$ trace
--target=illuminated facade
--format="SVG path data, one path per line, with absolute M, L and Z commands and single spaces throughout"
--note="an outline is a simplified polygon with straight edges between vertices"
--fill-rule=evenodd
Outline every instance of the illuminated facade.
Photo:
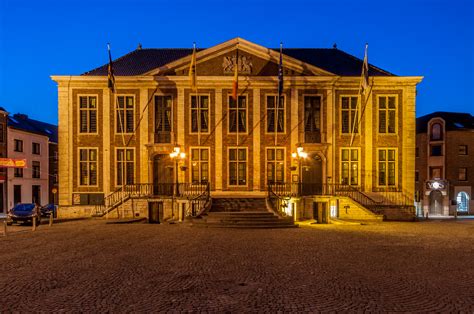
M 433 216 L 440 215 L 445 216 L 474 214 L 474 202 L 471 195 L 474 190 L 474 156 L 473 152 L 474 146 L 474 117 L 467 113 L 436 112 L 417 118 L 416 172 L 415 176 L 417 195 L 420 202 L 419 215 L 429 215 Z
M 338 49 L 283 49 L 284 84 L 280 102 L 278 96 L 279 51 L 236 38 L 207 49 L 199 49 L 196 55 L 197 91 L 192 91 L 188 74 L 192 49 L 138 49 L 114 61 L 116 94 L 112 94 L 107 85 L 107 65 L 77 76 L 52 76 L 58 84 L 60 179 L 59 204 L 63 215 L 86 215 L 117 189 L 136 191 L 139 184 L 165 187 L 178 181 L 190 185 L 209 184 L 211 197 L 228 196 L 265 196 L 270 184 L 301 184 L 295 199 L 286 199 L 299 219 L 312 218 L 314 201 L 325 203 L 335 217 L 364 204 L 355 204 L 349 192 L 362 194 L 376 204 L 389 204 L 388 199 L 403 198 L 413 202 L 415 163 L 415 108 L 416 86 L 423 78 L 397 76 L 373 66 L 369 68 L 371 92 L 362 97 L 359 92 L 362 61 Z M 232 97 L 237 48 L 239 81 L 237 102 Z M 308 155 L 303 161 L 291 156 L 301 146 Z M 177 146 L 185 155 L 183 159 L 171 159 L 169 155 Z M 148 215 L 135 198 L 134 216 Z

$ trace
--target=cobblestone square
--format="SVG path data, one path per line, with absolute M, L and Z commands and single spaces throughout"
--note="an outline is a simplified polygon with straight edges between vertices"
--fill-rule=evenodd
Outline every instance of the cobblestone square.
M 474 312 L 474 220 L 434 221 L 415 223 L 385 223 L 370 225 L 308 225 L 295 229 L 247 230 L 193 228 L 185 225 L 119 224 L 106 224 L 104 220 L 88 220 L 56 224 L 51 227 L 42 224 L 35 233 L 28 227 L 18 227 L 6 237 L 0 237 L 0 312 L 22 311 L 67 312 L 148 312 L 171 311 L 244 312 L 384 311 L 397 312 Z

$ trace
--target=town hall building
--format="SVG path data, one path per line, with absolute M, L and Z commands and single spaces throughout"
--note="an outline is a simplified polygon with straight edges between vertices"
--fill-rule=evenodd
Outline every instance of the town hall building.
M 59 216 L 113 215 L 117 217 L 145 217 L 160 220 L 182 220 L 187 216 L 198 216 L 225 198 L 232 206 L 231 199 L 267 199 L 266 206 L 276 214 L 290 216 L 297 220 L 331 218 L 365 218 L 369 219 L 411 217 L 415 190 L 415 116 L 416 86 L 423 78 L 419 76 L 398 76 L 372 65 L 368 66 L 369 86 L 361 94 L 361 75 L 363 61 L 337 48 L 285 48 L 281 50 L 282 77 L 279 77 L 280 50 L 267 48 L 240 38 L 236 38 L 209 48 L 196 50 L 194 67 L 196 75 L 195 89 L 189 75 L 194 49 L 137 49 L 113 61 L 115 84 L 113 89 L 108 86 L 108 64 L 79 75 L 51 76 L 58 86 L 59 152 Z M 237 98 L 232 97 L 236 77 L 238 81 Z

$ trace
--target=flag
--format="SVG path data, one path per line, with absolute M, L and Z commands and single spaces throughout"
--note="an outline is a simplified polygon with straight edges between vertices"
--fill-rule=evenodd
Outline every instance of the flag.
M 238 88 L 238 47 L 236 50 L 236 57 L 234 65 L 234 75 L 233 88 L 232 97 L 235 102 L 237 102 Z
M 190 67 L 189 70 L 189 76 L 191 88 L 193 92 L 196 92 L 197 90 L 196 77 L 196 52 L 195 43 L 193 46 L 193 50 Z
M 366 44 L 365 49 L 365 51 L 363 63 L 361 75 L 361 93 L 362 95 L 369 86 L 369 75 L 368 70 L 369 72 L 368 59 L 368 44 Z
M 279 100 L 283 92 L 283 72 L 282 53 L 282 43 L 280 43 L 280 55 L 278 71 L 278 98 Z
M 109 43 L 107 44 L 108 50 L 109 61 L 108 68 L 108 88 L 113 92 L 115 92 L 115 79 L 113 71 L 113 65 L 110 48 L 110 44 Z

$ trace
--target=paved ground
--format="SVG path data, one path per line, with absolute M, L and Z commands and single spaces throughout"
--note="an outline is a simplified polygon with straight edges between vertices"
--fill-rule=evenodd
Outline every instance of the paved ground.
M 0 312 L 61 311 L 87 312 L 164 311 L 250 312 L 259 311 L 339 311 L 474 312 L 474 221 L 433 221 L 417 223 L 388 223 L 364 226 L 321 226 L 282 230 L 241 230 L 192 228 L 178 225 L 151 225 L 147 224 L 107 225 L 102 221 L 80 221 L 57 224 L 50 228 L 44 224 L 34 233 L 25 229 L 0 239 Z

